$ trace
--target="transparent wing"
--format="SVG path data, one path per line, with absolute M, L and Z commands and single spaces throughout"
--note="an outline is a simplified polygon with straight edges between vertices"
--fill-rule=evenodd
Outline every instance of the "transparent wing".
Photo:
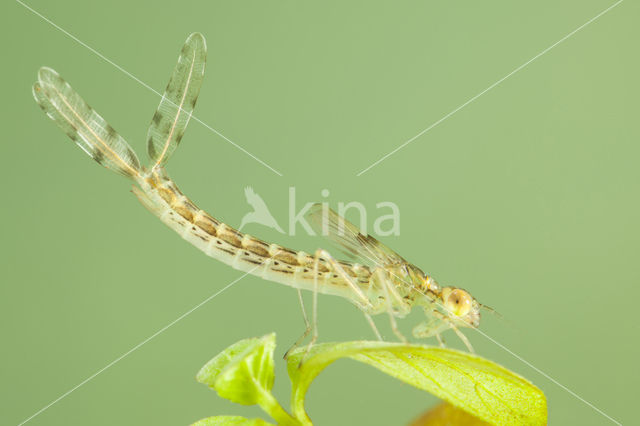
M 355 258 L 360 262 L 366 265 L 377 266 L 406 263 L 405 259 L 373 237 L 365 234 L 361 233 L 359 228 L 329 208 L 325 210 L 321 203 L 316 203 L 311 207 L 307 216 L 314 230 L 336 244 L 347 254 Z
M 154 166 L 160 166 L 164 165 L 180 142 L 191 116 L 203 81 L 206 57 L 206 42 L 201 33 L 193 33 L 187 39 L 183 47 L 176 66 L 170 79 L 160 103 L 153 117 L 147 134 L 148 144 L 148 154 L 154 162 Z
M 100 164 L 107 168 L 129 177 L 133 177 L 139 174 L 140 166 L 137 156 L 129 145 L 96 111 L 91 108 L 57 72 L 52 69 L 44 67 L 39 70 L 38 80 L 33 87 L 33 95 L 38 103 L 48 116 L 52 120 L 91 157 Z

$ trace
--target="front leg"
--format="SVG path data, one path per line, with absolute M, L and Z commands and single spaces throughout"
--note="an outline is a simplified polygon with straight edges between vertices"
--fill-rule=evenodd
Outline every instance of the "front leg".
M 415 338 L 427 338 L 435 336 L 438 340 L 440 344 L 440 346 L 444 347 L 444 342 L 441 337 L 441 333 L 450 328 L 449 323 L 439 318 L 434 317 L 427 321 L 422 322 L 413 328 L 412 333 Z
M 421 323 L 414 327 L 413 332 L 414 337 L 419 338 L 426 338 L 436 336 L 441 346 L 444 346 L 442 339 L 440 335 L 443 332 L 448 329 L 453 329 L 456 334 L 471 353 L 476 353 L 468 339 L 459 329 L 452 320 L 438 311 L 433 311 L 428 314 L 433 316 L 430 321 Z

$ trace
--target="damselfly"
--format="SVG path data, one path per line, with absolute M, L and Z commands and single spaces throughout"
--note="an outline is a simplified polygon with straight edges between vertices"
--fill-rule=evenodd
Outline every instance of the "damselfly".
M 355 260 L 349 262 L 336 260 L 325 250 L 319 249 L 313 255 L 265 242 L 222 223 L 199 208 L 183 195 L 165 171 L 165 165 L 181 140 L 194 108 L 204 75 L 206 52 L 205 39 L 200 33 L 194 33 L 186 40 L 165 92 L 151 121 L 147 136 L 147 149 L 151 162 L 149 167 L 142 167 L 136 154 L 126 141 L 99 115 L 51 68 L 41 68 L 33 88 L 34 97 L 49 117 L 96 162 L 134 181 L 133 192 L 144 206 L 183 238 L 210 256 L 242 271 L 296 288 L 302 303 L 301 289 L 313 291 L 313 322 L 308 321 L 302 304 L 307 329 L 301 340 L 313 329 L 312 345 L 317 337 L 317 293 L 342 296 L 362 310 L 377 336 L 382 339 L 370 316 L 387 312 L 394 332 L 402 341 L 406 340 L 396 326 L 396 317 L 405 317 L 415 306 L 423 309 L 428 319 L 412 329 L 415 337 L 437 337 L 442 345 L 440 334 L 447 329 L 453 329 L 471 351 L 471 346 L 458 327 L 478 327 L 480 318 L 480 304 L 465 290 L 454 287 L 442 287 L 430 276 L 372 237 L 361 233 L 357 227 L 323 205 L 315 205 L 310 214 L 313 224 Z

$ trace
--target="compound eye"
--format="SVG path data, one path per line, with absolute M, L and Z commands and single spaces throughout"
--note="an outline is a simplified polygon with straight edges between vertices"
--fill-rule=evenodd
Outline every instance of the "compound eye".
M 470 295 L 464 290 L 459 289 L 455 289 L 450 292 L 447 298 L 445 305 L 448 311 L 459 317 L 465 316 L 468 312 L 469 313 L 472 307 L 472 299 Z

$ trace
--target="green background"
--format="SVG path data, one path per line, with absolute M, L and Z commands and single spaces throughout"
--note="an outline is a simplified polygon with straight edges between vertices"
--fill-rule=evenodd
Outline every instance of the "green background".
M 444 283 L 462 286 L 506 318 L 484 315 L 481 330 L 623 424 L 637 418 L 639 265 L 639 114 L 638 4 L 626 1 L 360 177 L 354 175 L 613 4 L 606 0 L 459 2 L 149 1 L 31 1 L 29 5 L 161 93 L 188 33 L 200 30 L 208 40 L 208 68 L 195 115 L 282 173 L 280 177 L 198 123 L 192 122 L 168 169 L 186 194 L 218 218 L 237 226 L 248 209 L 243 188 L 252 185 L 284 227 L 288 218 L 288 187 L 296 186 L 298 205 L 321 200 L 321 189 L 330 189 L 329 204 L 358 200 L 368 208 L 373 221 L 377 201 L 395 201 L 401 210 L 401 235 L 381 240 Z M 95 165 L 46 119 L 29 94 L 39 66 L 55 67 L 144 157 L 146 129 L 159 97 L 16 2 L 2 4 L 2 132 L 0 177 L 3 181 L 0 310 L 1 348 L 0 423 L 16 425 L 93 374 L 241 275 L 195 250 L 142 208 L 129 191 L 129 182 Z M 278 332 L 276 394 L 287 405 L 289 386 L 281 356 L 304 328 L 293 289 L 248 276 L 34 418 L 29 424 L 186 424 L 214 414 L 262 415 L 258 409 L 225 402 L 193 379 L 200 366 L 237 339 Z M 435 398 L 350 360 L 332 365 L 310 388 L 308 411 L 318 425 L 404 425 L 436 402 Z M 607 419 L 478 333 L 466 332 L 477 352 L 529 378 L 548 395 L 551 424 L 611 424 Z M 320 297 L 320 337 L 323 342 L 374 338 L 361 314 L 344 299 Z M 322 240 L 302 235 L 287 237 L 259 225 L 249 225 L 246 232 L 308 251 L 327 246 Z M 406 332 L 421 319 L 417 312 L 400 323 Z M 385 317 L 378 319 L 382 331 L 392 340 Z M 461 347 L 452 332 L 445 337 L 453 347 Z

